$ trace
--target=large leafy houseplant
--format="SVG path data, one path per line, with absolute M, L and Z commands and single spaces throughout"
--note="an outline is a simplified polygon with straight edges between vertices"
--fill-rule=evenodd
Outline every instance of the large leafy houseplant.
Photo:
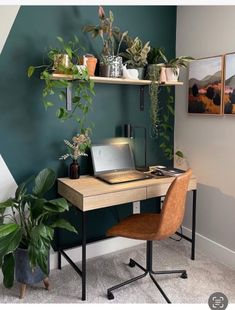
M 91 110 L 94 93 L 94 82 L 90 79 L 86 66 L 78 66 L 79 60 L 79 51 L 83 50 L 80 46 L 79 40 L 75 35 L 74 40 L 67 41 L 66 43 L 62 37 L 57 37 L 60 47 L 58 48 L 49 48 L 46 57 L 47 62 L 37 66 L 29 66 L 28 71 L 28 77 L 31 77 L 34 73 L 36 69 L 40 70 L 40 79 L 44 81 L 44 85 L 42 93 L 45 109 L 57 105 L 56 116 L 62 121 L 64 121 L 72 118 L 77 122 L 79 131 L 83 133 L 87 130 L 86 117 L 89 111 Z M 72 90 L 71 101 L 72 105 L 71 109 L 67 109 L 65 105 L 67 98 L 66 90 Z M 58 64 L 61 55 L 67 56 L 69 60 L 67 64 L 61 63 Z M 59 71 L 60 74 L 54 74 Z
M 67 201 L 63 198 L 47 200 L 44 195 L 51 189 L 54 184 L 56 177 L 53 170 L 46 168 L 39 172 L 37 176 L 31 178 L 19 185 L 15 193 L 15 197 L 0 203 L 0 209 L 3 221 L 0 225 L 0 265 L 4 277 L 3 282 L 6 288 L 12 287 L 14 281 L 15 261 L 14 252 L 19 248 L 27 249 L 30 263 L 32 270 L 39 266 L 44 274 L 48 274 L 48 255 L 53 237 L 55 228 L 62 228 L 72 232 L 76 232 L 75 228 L 66 220 L 58 218 L 58 215 L 68 210 L 69 208 Z

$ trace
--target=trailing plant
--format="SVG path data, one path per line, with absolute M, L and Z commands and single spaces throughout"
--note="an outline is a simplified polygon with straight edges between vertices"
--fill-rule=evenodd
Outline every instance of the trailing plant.
M 0 210 L 3 215 L 4 222 L 0 224 L 0 266 L 2 270 L 4 278 L 3 280 L 4 286 L 8 288 L 12 287 L 14 280 L 14 274 L 15 264 L 14 253 L 17 248 L 21 248 L 28 249 L 28 254 L 30 265 L 33 270 L 38 265 L 44 273 L 48 274 L 48 255 L 53 237 L 55 228 L 62 228 L 72 232 L 78 232 L 70 223 L 63 219 L 58 219 L 58 215 L 68 210 L 69 206 L 67 202 L 64 198 L 60 198 L 49 200 L 45 198 L 46 193 L 51 189 L 55 182 L 56 178 L 54 170 L 46 168 L 39 172 L 37 176 L 33 176 L 18 186 L 14 198 L 10 198 L 5 201 L 0 203 Z
M 161 139 L 160 147 L 163 152 L 163 153 L 167 159 L 172 160 L 174 156 L 174 149 L 173 145 L 170 140 L 170 138 L 173 132 L 173 127 L 171 124 L 172 117 L 174 117 L 174 97 L 172 96 L 170 87 L 166 87 L 167 97 L 165 111 L 162 116 L 161 119 L 159 129 L 159 135 Z
M 108 17 L 105 13 L 105 12 L 102 6 L 99 6 L 98 13 L 99 20 L 99 24 L 97 25 L 87 25 L 83 27 L 83 31 L 86 32 L 91 33 L 92 38 L 100 37 L 103 45 L 101 55 L 104 56 L 110 56 L 119 55 L 121 45 L 125 36 L 126 36 L 128 32 L 127 31 L 123 33 L 119 37 L 120 33 L 120 29 L 118 27 L 114 26 L 113 27 L 114 19 L 114 15 L 112 11 L 110 9 Z M 116 42 L 115 38 L 119 38 L 118 43 Z
M 154 137 L 158 137 L 159 133 L 160 118 L 159 99 L 160 87 L 159 89 L 160 79 L 160 71 L 158 70 L 154 70 L 151 75 L 151 82 L 149 86 L 150 104 L 150 117 L 152 125 L 151 128 L 152 128 L 151 132 L 151 136 Z
M 40 78 L 44 83 L 42 94 L 43 98 L 43 103 L 46 110 L 50 107 L 55 106 L 59 101 L 59 106 L 56 111 L 56 115 L 61 121 L 65 121 L 69 119 L 73 119 L 77 122 L 79 130 L 83 134 L 86 130 L 86 118 L 88 113 L 92 107 L 92 102 L 94 94 L 94 82 L 90 79 L 86 66 L 77 66 L 79 55 L 79 51 L 81 50 L 78 38 L 75 36 L 73 41 L 66 42 L 60 37 L 57 38 L 61 46 L 60 48 L 49 48 L 46 58 L 48 62 L 38 66 L 29 66 L 28 71 L 28 77 L 31 77 L 34 73 L 36 69 L 40 69 Z M 68 67 L 62 64 L 55 68 L 55 56 L 63 54 L 68 55 L 69 61 Z M 65 103 L 67 99 L 66 89 L 72 89 L 72 108 L 69 112 L 65 107 Z M 61 73 L 58 75 L 54 74 L 55 69 Z
M 143 44 L 141 40 L 137 37 L 136 37 L 133 42 L 131 46 L 127 48 L 125 52 L 121 53 L 121 57 L 122 56 L 126 59 L 128 59 L 124 62 L 131 68 L 138 68 L 145 67 L 147 64 L 147 57 L 150 50 L 149 41 L 147 43 Z

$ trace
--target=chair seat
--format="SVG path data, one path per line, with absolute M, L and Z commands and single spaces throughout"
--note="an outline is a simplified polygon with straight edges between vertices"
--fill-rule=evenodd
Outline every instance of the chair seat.
M 160 222 L 161 219 L 160 214 L 152 213 L 145 213 L 147 214 L 141 213 L 143 214 L 134 214 L 126 218 L 116 225 L 115 225 L 107 231 L 107 236 L 119 236 L 133 239 L 146 240 L 158 240 L 162 239 L 158 231 L 159 226 Z

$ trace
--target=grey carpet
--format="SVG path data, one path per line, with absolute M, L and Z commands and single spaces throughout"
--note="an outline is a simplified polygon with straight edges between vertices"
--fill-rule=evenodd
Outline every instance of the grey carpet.
M 0 303 L 112 303 L 165 303 L 165 301 L 151 280 L 148 276 L 124 288 L 114 291 L 115 299 L 112 301 L 107 300 L 106 295 L 107 288 L 142 273 L 138 267 L 131 268 L 127 265 L 131 257 L 141 264 L 145 266 L 145 244 L 132 248 L 88 260 L 87 265 L 87 301 L 81 302 L 81 283 L 80 278 L 69 265 L 60 270 L 53 270 L 50 275 L 51 288 L 50 292 L 45 290 L 42 283 L 34 286 L 28 286 L 24 300 L 18 300 L 19 283 L 15 283 L 14 287 L 9 290 L 0 285 Z M 168 239 L 169 240 L 154 243 L 154 251 L 153 249 L 154 263 L 153 265 L 155 270 L 177 269 L 187 269 L 188 279 L 182 279 L 175 275 L 166 275 L 156 276 L 159 283 L 165 291 L 172 303 L 207 303 L 209 296 L 215 292 L 222 292 L 228 297 L 229 303 L 235 303 L 235 271 L 221 264 L 210 258 L 201 252 L 197 251 L 195 261 L 190 260 L 190 244 L 183 240 L 178 242 Z

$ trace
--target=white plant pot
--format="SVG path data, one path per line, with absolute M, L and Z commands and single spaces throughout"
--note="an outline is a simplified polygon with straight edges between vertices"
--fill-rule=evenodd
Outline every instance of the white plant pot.
M 166 68 L 166 76 L 167 82 L 173 81 L 175 81 L 173 82 L 178 81 L 179 75 L 179 68 L 173 70 L 173 68 L 167 67 Z

